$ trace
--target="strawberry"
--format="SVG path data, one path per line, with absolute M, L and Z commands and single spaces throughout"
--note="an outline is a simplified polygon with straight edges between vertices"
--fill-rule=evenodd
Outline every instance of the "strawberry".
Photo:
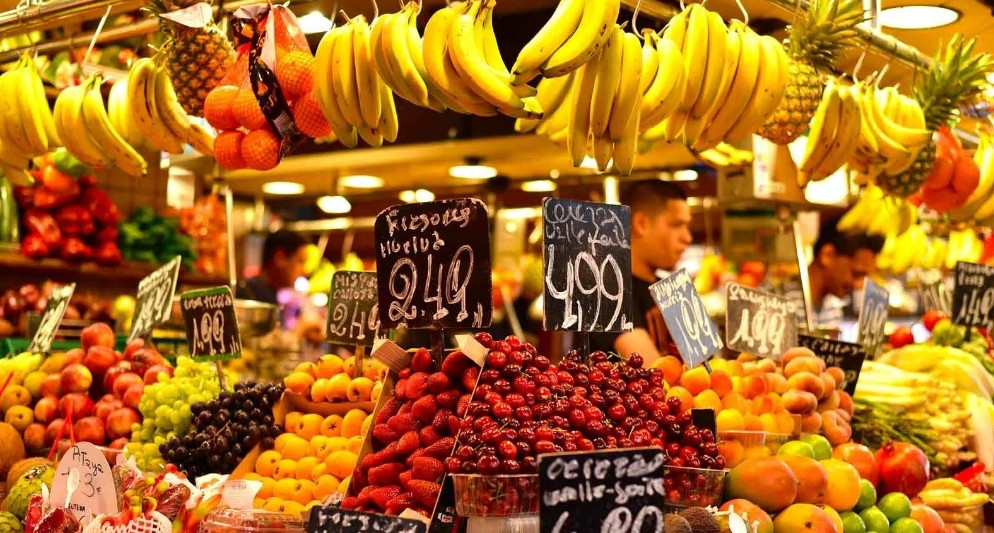
M 391 442 L 380 452 L 383 459 L 382 462 L 388 462 L 397 455 L 397 442 Z
M 397 398 L 402 400 L 407 398 L 406 390 L 409 379 L 399 379 L 394 386 L 394 396 Z
M 414 402 L 411 412 L 417 420 L 426 424 L 431 424 L 435 418 L 437 411 L 437 405 L 433 396 L 429 395 L 425 395 Z
M 441 460 L 431 457 L 419 457 L 414 460 L 412 470 L 412 474 L 415 479 L 437 482 L 445 472 L 445 466 Z
M 401 456 L 407 456 L 414 452 L 419 448 L 420 444 L 418 433 L 412 430 L 403 434 L 397 442 L 397 454 Z
M 447 375 L 443 372 L 435 372 L 429 376 L 427 384 L 429 392 L 436 394 L 441 393 L 449 389 L 451 385 L 451 381 Z
M 392 417 L 388 422 L 389 427 L 399 434 L 405 433 L 409 431 L 415 431 L 420 429 L 421 425 L 412 414 L 399 414 Z
M 340 508 L 350 510 L 355 509 L 359 506 L 359 502 L 357 497 L 350 496 L 344 498 L 340 504 Z
M 457 404 L 458 400 L 461 395 L 461 391 L 455 390 L 454 389 L 445 391 L 436 395 L 436 401 L 440 406 L 448 408 L 454 408 Z
M 447 356 L 442 362 L 441 369 L 447 376 L 453 380 L 460 380 L 463 372 L 472 365 L 471 361 L 461 350 L 456 350 Z
M 385 444 L 396 441 L 399 435 L 397 431 L 391 428 L 390 423 L 378 423 L 374 426 L 372 435 L 374 439 Z
M 449 434 L 454 436 L 458 435 L 461 427 L 461 422 L 460 418 L 454 415 L 449 416 L 448 424 Z
M 417 400 L 424 396 L 427 392 L 427 383 L 429 374 L 422 372 L 413 374 L 407 384 L 406 393 L 407 391 L 407 399 L 412 400 Z
M 401 406 L 397 414 L 410 414 L 414 401 L 412 400 L 406 400 Z
M 452 452 L 455 445 L 455 439 L 451 437 L 443 437 L 433 444 L 424 449 L 425 455 L 439 459 L 443 459 L 449 456 Z
M 410 455 L 406 458 L 405 463 L 408 467 L 413 467 L 413 459 L 420 457 L 425 456 L 425 449 L 422 448 L 417 450 Z
M 432 444 L 442 437 L 430 426 L 426 426 L 420 430 L 418 434 L 420 442 L 422 446 L 428 446 Z
M 399 479 L 402 486 L 406 488 L 411 480 L 413 479 L 413 475 L 410 470 L 406 470 L 399 475 Z
M 361 468 L 367 471 L 371 469 L 384 463 L 383 456 L 378 452 L 371 452 L 366 455 L 363 458 L 360 462 Z
M 397 483 L 399 474 L 406 469 L 405 465 L 398 463 L 389 463 L 372 468 L 368 472 L 368 480 L 371 485 L 380 485 L 378 486 L 392 485 Z
M 456 413 L 457 416 L 465 416 L 472 399 L 471 394 L 463 394 L 459 399 L 457 404 Z
M 366 507 L 372 503 L 372 492 L 378 487 L 371 486 L 367 486 L 360 491 L 357 496 L 357 507 Z
M 409 379 L 410 375 L 413 373 L 410 367 L 405 367 L 398 372 L 398 378 L 401 379 Z
M 409 492 L 403 492 L 388 501 L 386 507 L 387 514 L 399 514 L 414 504 L 413 495 Z
M 401 487 L 394 485 L 376 488 L 371 494 L 372 499 L 376 506 L 382 510 L 386 510 L 387 502 L 400 494 L 402 491 Z
M 395 415 L 401 403 L 395 398 L 389 398 L 383 405 L 380 410 L 375 419 L 375 424 L 385 424 L 391 416 Z
M 478 367 L 473 366 L 468 368 L 461 376 L 461 382 L 464 390 L 469 391 L 473 391 L 476 386 L 480 372 Z
M 441 488 L 439 484 L 434 482 L 415 479 L 409 482 L 409 489 L 415 502 L 426 509 L 433 510 Z
M 445 433 L 449 428 L 449 417 L 453 413 L 447 409 L 440 409 L 435 415 L 431 422 L 431 426 L 437 433 Z
M 431 353 L 425 348 L 419 348 L 412 358 L 410 366 L 413 372 L 431 372 L 433 365 Z

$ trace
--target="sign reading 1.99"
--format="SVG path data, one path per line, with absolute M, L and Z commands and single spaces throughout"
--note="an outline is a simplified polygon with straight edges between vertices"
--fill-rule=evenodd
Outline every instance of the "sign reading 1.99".
M 206 361 L 232 359 L 241 357 L 242 348 L 232 293 L 229 287 L 222 286 L 204 290 L 187 292 L 180 295 L 181 311 L 184 321 L 187 340 L 192 358 L 198 361 Z

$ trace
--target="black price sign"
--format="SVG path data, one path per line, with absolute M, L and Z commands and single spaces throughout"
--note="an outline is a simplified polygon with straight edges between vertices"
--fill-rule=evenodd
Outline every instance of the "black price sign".
M 38 326 L 28 347 L 28 352 L 35 353 L 46 353 L 50 351 L 52 343 L 57 333 L 58 327 L 70 302 L 75 289 L 75 282 L 52 289 Z
M 484 204 L 479 200 L 467 198 L 396 206 L 386 209 L 377 216 L 375 224 L 377 280 L 380 321 L 383 328 L 482 328 L 490 326 L 493 306 L 488 216 Z
M 664 520 L 661 505 L 664 497 L 663 480 L 663 451 L 659 448 L 632 448 L 621 450 L 610 450 L 539 455 L 538 460 L 539 487 L 541 495 L 539 507 L 541 533 L 573 533 L 590 532 L 613 533 L 662 533 Z
M 798 333 L 796 308 L 794 303 L 772 294 L 752 289 L 736 283 L 727 283 L 726 288 L 726 335 L 728 347 L 736 351 L 752 353 L 764 357 L 779 359 L 786 348 L 795 345 Z
M 181 295 L 181 310 L 185 326 L 187 340 L 192 358 L 198 361 L 211 361 L 240 358 L 242 350 L 240 336 L 232 293 L 229 287 L 223 286 L 203 290 L 187 292 Z
M 181 263 L 181 255 L 177 257 L 141 280 L 138 286 L 137 299 L 128 340 L 144 337 L 152 332 L 156 326 L 168 320 L 172 310 L 173 299 Z
M 723 346 L 717 328 L 705 309 L 703 302 L 698 294 L 688 273 L 683 268 L 650 286 L 650 291 L 678 348 L 685 363 L 689 368 L 693 368 L 714 356 Z
M 875 357 L 884 340 L 885 326 L 888 317 L 889 301 L 889 292 L 867 277 L 864 283 L 864 295 L 858 319 L 858 341 L 864 348 L 868 356 Z
M 332 280 L 327 327 L 327 339 L 329 343 L 362 346 L 372 346 L 380 331 L 380 323 L 377 299 L 377 280 L 375 272 L 364 272 L 342 271 L 334 274 Z
M 863 363 L 866 358 L 866 352 L 862 345 L 830 339 L 801 335 L 798 339 L 799 346 L 806 347 L 812 351 L 819 357 L 824 360 L 827 366 L 835 366 L 842 369 L 845 377 L 842 385 L 845 391 L 852 396 L 855 392 L 857 382 Z
M 393 533 L 426 533 L 427 529 L 426 524 L 421 521 L 386 515 L 367 513 L 357 511 L 347 510 L 332 506 L 318 506 L 311 511 L 308 533 L 365 533 L 370 532 Z
M 630 209 L 626 206 L 612 205 L 550 198 L 543 199 L 543 215 L 544 327 L 548 330 L 564 330 L 584 332 L 618 332 L 632 330 L 631 309 L 632 282 L 631 277 L 631 238 Z
M 919 270 L 918 276 L 919 288 L 922 304 L 925 311 L 939 311 L 947 315 L 950 315 L 951 303 L 951 296 L 946 287 L 941 271 L 934 269 L 928 269 L 924 270 Z
M 994 306 L 994 267 L 964 262 L 958 262 L 955 271 L 955 286 L 953 294 L 953 322 L 963 326 L 991 327 L 994 320 L 992 313 Z

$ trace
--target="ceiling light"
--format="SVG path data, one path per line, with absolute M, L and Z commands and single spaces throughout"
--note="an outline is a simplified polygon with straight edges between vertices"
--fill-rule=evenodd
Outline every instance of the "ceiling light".
M 549 174 L 551 179 L 558 179 L 560 176 L 560 171 L 557 169 L 552 169 Z
M 339 184 L 344 187 L 359 189 L 373 189 L 382 187 L 384 183 L 383 179 L 379 177 L 370 175 L 350 175 L 339 178 Z
M 333 25 L 331 21 L 320 12 L 315 10 L 298 19 L 298 23 L 300 28 L 303 33 L 308 34 L 324 33 L 332 29 Z
M 520 189 L 525 192 L 548 192 L 556 190 L 556 182 L 549 180 L 534 180 L 523 182 Z
M 458 165 L 450 167 L 449 171 L 449 175 L 454 178 L 465 179 L 473 179 L 477 180 L 488 179 L 496 177 L 498 173 L 496 168 L 489 166 L 478 164 L 468 164 L 466 165 Z
M 331 214 L 342 214 L 349 213 L 352 207 L 349 201 L 345 197 L 338 195 L 334 196 L 323 196 L 317 199 L 317 204 L 320 209 L 326 213 Z
M 416 190 L 404 190 L 399 195 L 400 200 L 406 203 L 413 203 L 417 202 L 420 203 L 433 201 L 435 199 L 435 195 L 431 191 L 424 189 L 418 189 Z
M 599 170 L 599 168 L 595 158 L 586 155 L 581 163 L 580 168 L 595 170 Z M 607 167 L 610 168 L 613 164 L 613 158 L 608 163 Z
M 672 181 L 693 181 L 697 180 L 698 176 L 698 172 L 693 169 L 680 169 L 682 170 L 677 170 L 672 173 Z
M 907 5 L 883 9 L 878 15 L 879 24 L 884 27 L 909 30 L 934 28 L 954 23 L 960 18 L 960 12 L 946 7 L 927 5 Z
M 262 192 L 266 194 L 275 195 L 295 195 L 303 193 L 305 189 L 303 185 L 297 182 L 281 181 L 273 181 L 262 184 Z
M 413 203 L 416 201 L 415 196 L 415 190 L 404 190 L 399 193 L 399 198 L 402 202 L 409 203 Z

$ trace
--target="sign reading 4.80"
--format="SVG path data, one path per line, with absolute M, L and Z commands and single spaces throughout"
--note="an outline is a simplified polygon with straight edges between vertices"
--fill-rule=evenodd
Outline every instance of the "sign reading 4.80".
M 466 198 L 395 206 L 385 210 L 377 216 L 374 229 L 377 244 L 376 263 L 380 322 L 383 328 L 482 328 L 490 325 L 492 317 L 492 287 L 490 257 L 489 224 L 486 208 L 480 200 Z
M 209 289 L 187 292 L 181 295 L 181 311 L 184 321 L 187 340 L 192 358 L 199 361 L 207 361 L 240 358 L 242 349 L 232 293 L 229 287 L 223 286 Z
M 723 344 L 716 327 L 709 315 L 686 270 L 682 269 L 650 286 L 650 291 L 663 316 L 665 322 L 687 366 L 693 368 L 709 359 L 722 349 Z

